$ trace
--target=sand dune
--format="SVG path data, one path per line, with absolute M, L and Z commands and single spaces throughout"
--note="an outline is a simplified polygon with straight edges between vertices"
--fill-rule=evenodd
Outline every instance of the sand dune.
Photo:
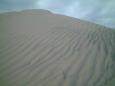
M 14 12 L 2 14 L 0 14 L 0 86 L 115 86 L 115 30 L 110 29 L 103 26 L 84 21 L 61 15 L 53 14 L 50 12 L 43 10 L 28 10 L 26 11 L 18 12 Z

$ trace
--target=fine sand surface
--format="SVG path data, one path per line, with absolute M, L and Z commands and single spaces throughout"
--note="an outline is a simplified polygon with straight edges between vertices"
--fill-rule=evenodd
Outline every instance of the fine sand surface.
M 52 13 L 45 10 L 26 10 L 28 11 L 15 12 L 0 14 L 0 86 L 115 86 L 115 30 L 110 29 L 99 25 L 73 18 L 61 15 L 55 14 Z

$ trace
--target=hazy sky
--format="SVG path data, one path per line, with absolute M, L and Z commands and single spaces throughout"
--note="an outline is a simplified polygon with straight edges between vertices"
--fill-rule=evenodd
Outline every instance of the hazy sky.
M 11 11 L 16 10 L 31 9 L 38 8 L 50 10 L 50 11 L 66 15 L 75 17 L 81 19 L 91 21 L 96 23 L 101 24 L 106 26 L 115 28 L 115 0 L 0 0 L 0 12 Z

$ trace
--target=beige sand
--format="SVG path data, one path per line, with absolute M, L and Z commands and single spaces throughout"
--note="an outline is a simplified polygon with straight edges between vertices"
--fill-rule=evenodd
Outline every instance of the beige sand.
M 0 14 L 0 86 L 115 86 L 115 30 L 110 29 L 102 26 L 77 19 L 72 18 L 61 15 L 53 14 L 47 11 L 41 10 L 27 10 L 29 11 L 15 12 L 8 13 L 2 14 Z

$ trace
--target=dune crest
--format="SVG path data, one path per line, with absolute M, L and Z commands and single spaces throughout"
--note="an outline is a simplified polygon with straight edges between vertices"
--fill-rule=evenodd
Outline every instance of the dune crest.
M 0 86 L 115 86 L 115 30 L 110 29 L 103 26 L 84 21 L 61 15 L 54 14 L 47 11 L 46 12 L 41 10 L 27 10 L 29 11 L 15 12 L 0 14 Z

